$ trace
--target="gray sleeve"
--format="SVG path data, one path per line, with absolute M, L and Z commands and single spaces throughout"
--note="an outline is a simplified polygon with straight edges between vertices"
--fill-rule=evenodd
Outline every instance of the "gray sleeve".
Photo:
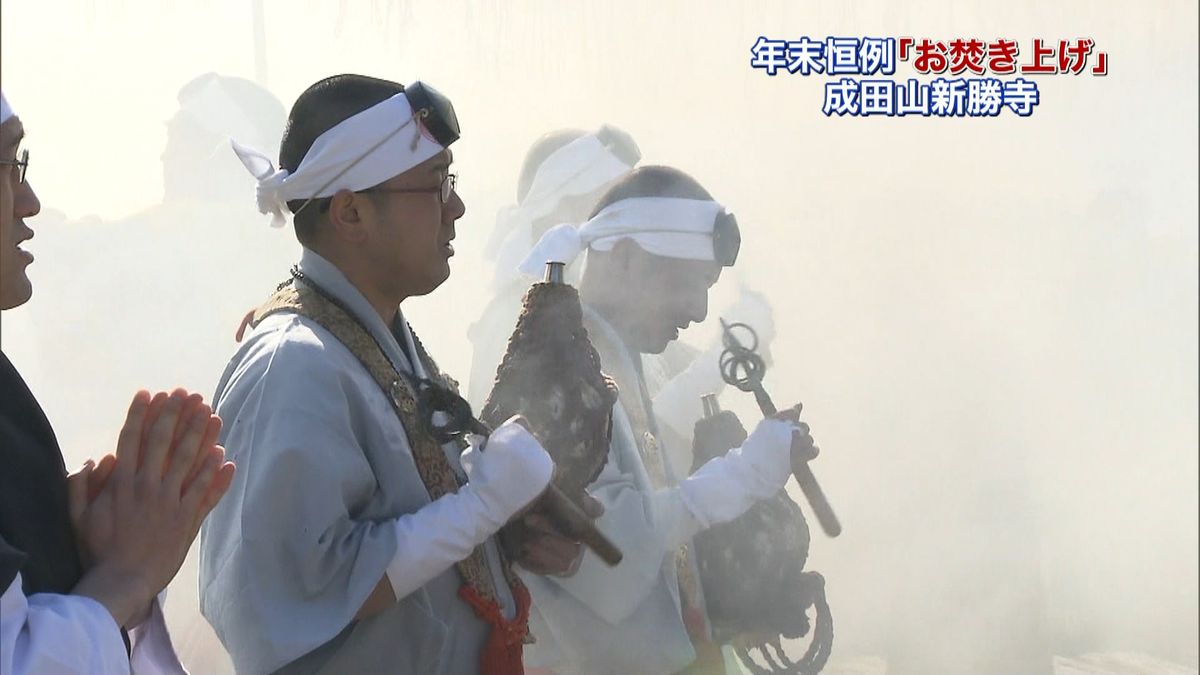
M 231 490 L 203 525 L 200 577 L 201 609 L 225 644 L 239 672 L 259 673 L 274 670 L 327 642 L 345 628 L 382 577 L 397 545 L 391 521 L 358 520 L 354 515 L 376 490 L 376 480 L 353 425 L 353 414 L 362 410 L 361 394 L 324 352 L 322 344 L 291 341 L 247 350 L 242 366 L 220 394 L 218 411 L 225 424 L 221 440 L 238 468 Z

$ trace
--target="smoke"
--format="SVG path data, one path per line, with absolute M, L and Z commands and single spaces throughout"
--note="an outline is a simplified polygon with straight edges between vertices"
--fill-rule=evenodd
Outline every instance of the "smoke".
M 454 149 L 467 214 L 459 223 L 452 278 L 433 295 L 406 302 L 405 313 L 448 373 L 469 373 L 468 326 L 482 308 L 481 288 L 491 276 L 481 252 L 498 209 L 511 201 L 525 150 L 547 130 L 616 124 L 633 134 L 647 163 L 682 167 L 736 214 L 745 238 L 736 276 L 772 303 L 776 333 L 767 385 L 779 405 L 801 400 L 823 455 L 812 465 L 845 525 L 836 541 L 815 533 L 809 567 L 825 574 L 837 628 L 832 669 L 886 661 L 890 672 L 1035 672 L 1047 657 L 1133 651 L 1197 667 L 1197 514 L 1197 7 L 1181 1 L 1115 6 L 1082 3 L 890 3 L 874 1 L 758 2 L 717 9 L 684 2 L 638 3 L 263 2 L 265 44 L 255 45 L 251 4 L 64 0 L 3 6 L 3 89 L 25 123 L 34 160 L 29 176 L 45 207 L 34 227 L 33 302 L 4 316 L 0 339 L 51 416 L 70 466 L 110 450 L 125 407 L 135 388 L 184 385 L 210 395 L 232 347 L 238 320 L 282 279 L 298 248 L 289 231 L 272 231 L 254 209 L 249 176 L 234 195 L 199 206 L 163 205 L 163 153 L 180 86 L 208 71 L 254 79 L 256 48 L 266 57 L 269 90 L 287 106 L 314 80 L 340 71 L 430 82 L 454 99 L 464 136 Z M 1029 119 L 839 119 L 820 114 L 824 79 L 753 72 L 749 49 L 759 35 L 968 37 L 1054 40 L 1088 35 L 1110 56 L 1110 74 L 1039 78 L 1042 101 Z M 170 621 L 181 649 L 195 672 L 221 672 L 195 605 L 195 577 L 186 570 L 171 588 Z M 731 391 L 722 399 L 750 425 L 753 403 Z M 714 336 L 711 320 L 683 337 L 704 347 Z

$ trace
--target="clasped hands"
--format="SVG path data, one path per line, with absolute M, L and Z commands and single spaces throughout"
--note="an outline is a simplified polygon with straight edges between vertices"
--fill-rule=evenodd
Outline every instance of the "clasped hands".
M 120 626 L 133 627 L 143 620 L 153 600 L 177 573 L 204 519 L 229 488 L 236 467 L 225 460 L 224 449 L 216 443 L 222 423 L 200 396 L 178 389 L 171 394 L 140 391 L 133 397 L 114 452 L 106 455 L 97 462 L 90 460 L 80 470 L 68 477 L 68 506 L 85 574 L 73 592 L 93 598 L 106 607 Z

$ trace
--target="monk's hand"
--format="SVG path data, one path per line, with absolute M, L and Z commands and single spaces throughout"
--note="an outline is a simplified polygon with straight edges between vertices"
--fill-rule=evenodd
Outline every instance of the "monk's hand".
M 224 450 L 212 443 L 213 417 L 210 407 L 179 389 L 171 395 L 161 393 L 153 398 L 143 390 L 134 397 L 118 440 L 113 467 L 99 494 L 89 501 L 89 487 L 97 466 L 85 465 L 82 477 L 68 483 L 69 509 L 81 547 L 91 565 L 73 592 L 92 597 L 108 608 L 120 625 L 127 626 L 145 611 L 153 597 L 167 585 L 178 570 L 206 514 L 229 487 L 235 467 L 224 460 Z
M 514 417 L 494 430 L 489 437 L 471 436 L 469 447 L 459 456 L 473 493 L 480 499 L 483 508 L 482 514 L 497 532 L 503 525 L 528 509 L 548 487 L 554 470 L 554 462 L 537 440 L 524 426 L 521 419 Z
M 811 434 L 811 430 L 808 424 L 799 420 L 802 409 L 802 404 L 798 403 L 791 407 L 780 411 L 772 417 L 776 419 L 792 422 L 794 427 L 791 450 L 793 459 L 797 461 L 807 462 L 816 458 L 819 454 L 819 448 L 816 444 Z
M 520 545 L 516 553 L 516 562 L 526 569 L 536 574 L 569 577 L 577 571 L 582 560 L 584 548 L 581 543 L 563 535 L 554 527 L 548 517 L 540 513 L 534 512 L 525 515 L 520 519 L 519 527 L 522 532 Z
M 577 571 L 582 561 L 584 550 L 583 544 L 558 530 L 550 518 L 538 509 L 534 509 L 510 523 L 501 533 L 506 550 L 513 554 L 516 562 L 528 570 L 537 574 L 568 577 Z M 578 503 L 586 515 L 594 521 L 605 512 L 602 503 L 585 492 Z

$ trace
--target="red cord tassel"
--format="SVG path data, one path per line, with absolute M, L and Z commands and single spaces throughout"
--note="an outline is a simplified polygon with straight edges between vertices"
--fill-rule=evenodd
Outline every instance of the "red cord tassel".
M 527 588 L 521 583 L 511 589 L 516 605 L 516 616 L 511 620 L 505 620 L 496 600 L 484 600 L 472 586 L 464 584 L 459 588 L 459 596 L 472 607 L 477 616 L 491 625 L 491 630 L 480 657 L 480 675 L 524 675 L 523 658 L 524 639 L 528 632 L 528 622 L 531 599 Z

